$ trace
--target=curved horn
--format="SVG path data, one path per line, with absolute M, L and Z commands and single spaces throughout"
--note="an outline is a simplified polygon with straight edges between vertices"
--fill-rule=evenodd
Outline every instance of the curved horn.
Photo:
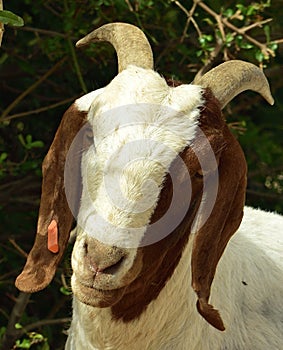
M 201 86 L 210 88 L 215 96 L 219 100 L 222 109 L 236 96 L 242 92 L 248 90 L 252 90 L 260 93 L 272 106 L 274 102 L 271 94 L 269 84 L 262 70 L 253 64 L 238 60 L 232 60 L 224 63 L 209 71 L 201 77 L 196 79 L 193 83 Z
M 149 43 L 146 37 L 142 31 L 134 25 L 123 23 L 109 23 L 93 31 L 77 42 L 75 46 L 80 47 L 86 45 L 92 42 L 105 41 L 111 43 L 117 52 L 118 60 L 118 67 L 119 73 L 129 65 L 135 65 L 144 68 L 153 69 L 153 54 Z

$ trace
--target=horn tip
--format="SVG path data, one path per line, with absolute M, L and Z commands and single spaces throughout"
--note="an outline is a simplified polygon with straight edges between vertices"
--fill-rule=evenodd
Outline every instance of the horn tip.
M 272 96 L 269 96 L 267 100 L 268 103 L 272 106 L 273 106 L 275 102 Z
M 87 45 L 86 44 L 84 40 L 84 38 L 79 40 L 78 40 L 75 45 L 77 48 Z
M 270 91 L 268 87 L 268 89 L 266 92 L 266 90 L 262 92 L 261 93 L 262 96 L 271 106 L 274 105 L 275 102 L 273 96 L 272 96 Z

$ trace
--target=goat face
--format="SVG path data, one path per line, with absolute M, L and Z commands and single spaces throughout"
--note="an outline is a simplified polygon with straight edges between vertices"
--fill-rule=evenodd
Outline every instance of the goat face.
M 221 114 L 221 109 L 237 94 L 248 89 L 257 90 L 272 104 L 268 83 L 262 72 L 251 64 L 239 61 L 226 62 L 207 73 L 192 85 L 169 87 L 159 75 L 152 71 L 153 62 L 151 50 L 147 40 L 140 30 L 128 24 L 116 23 L 101 27 L 79 42 L 81 46 L 90 41 L 110 40 L 117 52 L 120 72 L 108 86 L 85 96 L 78 100 L 65 114 L 43 165 L 43 185 L 36 240 L 23 271 L 16 282 L 19 289 L 30 292 L 44 288 L 51 280 L 67 243 L 72 222 L 72 211 L 77 219 L 77 237 L 72 256 L 73 275 L 72 286 L 75 295 L 84 303 L 99 307 L 111 306 L 114 316 L 130 320 L 136 317 L 158 294 L 173 273 L 191 233 L 193 234 L 191 269 L 193 286 L 198 298 L 197 309 L 206 320 L 219 329 L 224 329 L 220 315 L 208 303 L 210 288 L 218 262 L 229 240 L 241 222 L 245 192 L 246 170 L 245 160 L 239 145 L 228 129 Z M 48 226 L 53 218 L 59 229 L 59 252 L 55 254 L 47 250 Z M 135 295 L 141 295 L 144 302 L 132 312 Z
M 175 205 L 171 209 L 171 219 L 176 216 L 177 207 L 182 210 L 178 216 L 184 217 L 189 207 L 190 192 L 189 177 L 186 184 L 187 167 L 179 155 L 191 142 L 195 136 L 201 107 L 203 103 L 202 90 L 199 86 L 189 85 L 172 88 L 154 71 L 132 66 L 122 72 L 93 100 L 88 113 L 88 125 L 93 131 L 93 143 L 84 153 L 82 161 L 82 179 L 83 184 L 81 204 L 78 216 L 78 236 L 73 252 L 72 264 L 73 268 L 72 288 L 75 294 L 83 301 L 93 305 L 106 306 L 119 300 L 118 295 L 122 296 L 126 289 L 137 277 L 143 269 L 143 250 L 137 248 L 161 240 L 180 224 L 181 219 L 174 223 L 175 227 L 164 233 L 165 224 L 157 221 L 149 225 L 153 212 L 160 212 L 158 201 L 168 206 L 168 199 L 160 199 L 160 192 L 173 160 L 179 163 L 175 176 L 171 176 L 171 187 L 174 186 L 176 194 L 182 173 L 182 194 L 187 191 L 184 197 L 189 203 L 180 205 L 180 196 L 174 200 Z M 170 191 L 169 185 L 164 185 L 165 191 Z M 154 257 L 158 261 L 161 251 Z M 73 152 L 81 153 L 74 148 Z M 218 166 L 215 160 L 214 169 Z M 69 172 L 65 171 L 65 179 Z M 69 155 L 70 161 L 74 158 Z M 83 106 L 79 108 L 89 109 Z M 162 224 L 163 230 L 159 229 Z M 153 260 L 152 265 L 156 264 Z

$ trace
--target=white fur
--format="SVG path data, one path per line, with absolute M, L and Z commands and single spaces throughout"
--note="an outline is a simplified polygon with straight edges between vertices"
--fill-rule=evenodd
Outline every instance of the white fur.
M 220 311 L 226 327 L 225 332 L 220 332 L 208 324 L 198 313 L 196 307 L 196 296 L 191 286 L 190 258 L 192 249 L 190 240 L 173 275 L 162 290 L 156 300 L 152 301 L 138 319 L 127 323 L 111 320 L 111 308 L 97 308 L 85 305 L 74 296 L 73 318 L 66 346 L 66 350 L 130 350 L 134 349 L 159 350 L 243 350 L 278 350 L 283 342 L 282 329 L 282 295 L 283 291 L 282 268 L 282 233 L 277 230 L 283 227 L 283 217 L 245 207 L 245 215 L 239 230 L 230 241 L 218 266 L 211 293 L 211 303 Z M 94 131 L 94 145 L 84 153 L 82 162 L 83 190 L 78 220 L 79 232 L 72 259 L 75 277 L 84 253 L 84 240 L 86 236 L 94 236 L 105 243 L 131 247 L 135 247 L 139 244 L 155 208 L 164 177 L 172 161 L 194 137 L 198 126 L 199 108 L 203 103 L 200 86 L 184 85 L 171 89 L 157 73 L 132 66 L 123 71 L 106 87 L 87 95 L 76 101 L 77 109 L 88 112 L 88 119 Z M 121 287 L 120 283 L 132 266 L 137 251 L 133 249 L 124 263 L 108 284 L 114 289 Z
M 114 78 L 112 82 L 97 94 L 82 98 L 77 104 L 83 108 L 89 107 L 88 119 L 93 129 L 95 146 L 90 148 L 83 156 L 82 165 L 83 189 L 80 212 L 78 218 L 78 223 L 88 234 L 107 244 L 126 247 L 137 247 L 142 238 L 158 200 L 163 181 L 171 163 L 177 156 L 193 139 L 197 128 L 200 111 L 203 102 L 201 86 L 185 85 L 170 89 L 165 81 L 155 71 L 130 66 Z M 90 106 L 90 98 L 94 99 Z
M 74 297 L 73 319 L 66 348 L 68 350 L 130 350 L 134 349 L 159 350 L 261 350 L 277 350 L 282 348 L 283 340 L 282 328 L 283 324 L 282 308 L 283 283 L 282 238 L 283 216 L 246 207 L 242 223 L 238 231 L 230 241 L 218 266 L 211 293 L 211 301 L 214 306 L 219 308 L 226 327 L 225 332 L 220 332 L 208 324 L 198 313 L 195 306 L 196 297 L 191 287 L 190 267 L 191 241 L 187 246 L 179 263 L 172 276 L 156 300 L 152 301 L 145 312 L 138 319 L 128 323 L 111 320 L 110 308 L 98 309 L 84 305 Z
M 78 110 L 82 112 L 88 112 L 93 101 L 96 97 L 97 96 L 102 93 L 104 89 L 102 88 L 91 92 L 81 97 L 75 101 L 75 105 Z

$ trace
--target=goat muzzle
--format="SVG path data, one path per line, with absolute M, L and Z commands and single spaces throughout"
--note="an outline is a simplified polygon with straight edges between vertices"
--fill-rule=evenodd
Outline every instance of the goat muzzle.
M 100 273 L 114 274 L 118 270 L 127 254 L 126 250 L 119 248 L 106 245 L 101 243 L 95 239 L 89 239 L 85 241 L 83 246 L 85 257 L 85 264 L 88 269 L 95 274 Z

